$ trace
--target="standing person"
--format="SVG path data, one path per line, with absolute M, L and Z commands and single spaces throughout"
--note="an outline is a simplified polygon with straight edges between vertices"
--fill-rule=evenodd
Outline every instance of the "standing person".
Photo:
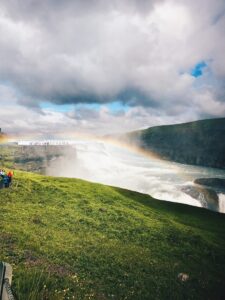
M 0 171 L 0 188 L 3 188 L 4 186 L 4 174 L 2 168 Z
M 9 187 L 9 177 L 7 175 L 3 175 L 3 179 L 4 187 L 7 188 Z
M 7 175 L 8 176 L 8 180 L 9 184 L 10 185 L 12 181 L 13 173 L 12 171 L 9 171 Z
M 4 186 L 3 177 L 3 175 L 0 175 L 0 188 L 1 190 Z

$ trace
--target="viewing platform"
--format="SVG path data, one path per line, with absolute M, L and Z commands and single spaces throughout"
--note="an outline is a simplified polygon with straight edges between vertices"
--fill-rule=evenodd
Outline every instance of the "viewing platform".
M 59 146 L 74 145 L 81 144 L 85 143 L 83 141 L 71 140 L 34 140 L 30 141 L 26 140 L 22 140 L 17 142 L 17 144 L 20 146 Z

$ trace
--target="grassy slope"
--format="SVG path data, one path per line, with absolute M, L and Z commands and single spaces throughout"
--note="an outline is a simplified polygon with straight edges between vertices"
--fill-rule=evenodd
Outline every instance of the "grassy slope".
M 159 201 L 153 199 L 149 196 L 121 189 L 86 182 L 81 180 L 61 178 L 54 178 L 17 171 L 13 188 L 0 190 L 0 259 L 11 263 L 14 269 L 13 288 L 18 299 L 181 299 L 221 299 L 225 292 L 224 280 L 225 256 L 225 216 L 205 210 L 178 204 Z M 188 273 L 191 279 L 186 282 L 181 282 L 176 278 L 180 272 Z

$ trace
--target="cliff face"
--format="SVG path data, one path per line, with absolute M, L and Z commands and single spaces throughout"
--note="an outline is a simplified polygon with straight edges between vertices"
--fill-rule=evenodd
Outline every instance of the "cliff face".
M 181 163 L 205 166 L 225 169 L 225 118 L 217 119 L 204 120 L 188 123 L 176 125 L 160 126 L 134 132 L 129 134 L 129 138 L 133 139 L 138 137 L 140 139 L 141 147 L 147 150 L 150 150 L 160 155 L 165 159 L 172 160 Z

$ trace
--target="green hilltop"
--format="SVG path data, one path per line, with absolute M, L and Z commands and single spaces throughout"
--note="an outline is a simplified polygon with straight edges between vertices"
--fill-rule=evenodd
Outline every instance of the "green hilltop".
M 225 169 L 225 118 L 218 119 L 210 119 L 181 124 L 158 126 L 142 130 L 129 133 L 127 135 L 132 142 L 137 140 L 144 149 L 152 151 L 159 155 L 163 158 L 181 163 L 212 167 Z
M 149 196 L 135 192 L 76 179 L 58 178 L 48 177 L 36 174 L 17 171 L 12 188 L 0 190 L 1 207 L 0 212 L 0 259 L 13 265 L 13 291 L 17 300 L 26 299 L 36 300 L 47 299 L 141 299 L 222 299 L 225 294 L 225 255 L 225 215 L 190 206 L 155 200 Z

